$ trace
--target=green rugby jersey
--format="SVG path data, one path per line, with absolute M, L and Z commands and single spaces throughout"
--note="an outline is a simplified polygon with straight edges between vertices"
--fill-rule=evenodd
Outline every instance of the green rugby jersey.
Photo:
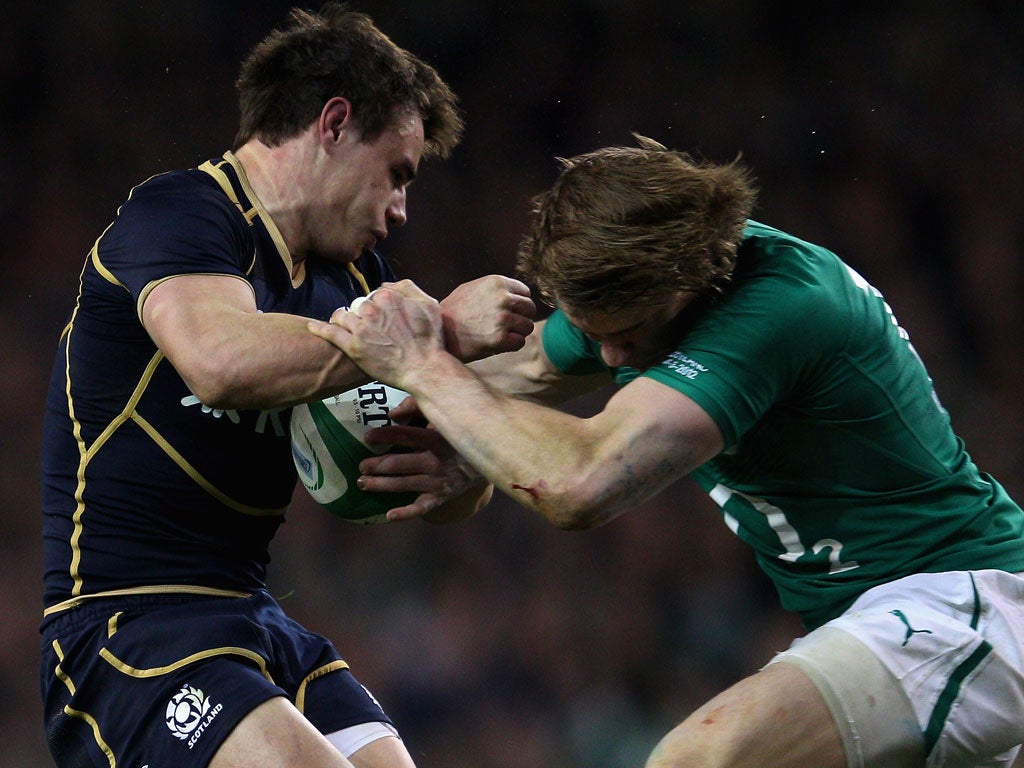
M 759 223 L 749 221 L 732 282 L 725 297 L 700 315 L 668 358 L 641 373 L 628 367 L 611 371 L 620 387 L 642 375 L 673 387 L 698 403 L 720 427 L 728 448 L 692 475 L 720 506 L 729 528 L 754 548 L 759 565 L 775 583 L 784 608 L 797 612 L 810 629 L 844 612 L 859 594 L 871 587 L 912 573 L 991 568 L 1024 571 L 1024 513 L 993 478 L 980 472 L 953 431 L 924 366 L 880 293 L 830 251 Z M 588 373 L 603 368 L 598 343 L 590 341 L 557 310 L 544 326 L 544 349 L 557 368 L 566 373 Z

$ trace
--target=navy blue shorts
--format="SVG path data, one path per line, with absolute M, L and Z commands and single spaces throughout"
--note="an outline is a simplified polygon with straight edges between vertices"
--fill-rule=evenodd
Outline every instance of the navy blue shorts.
M 269 594 L 261 591 L 245 599 L 170 595 L 99 599 L 54 617 L 43 625 L 41 684 L 48 746 L 59 768 L 87 766 L 175 766 L 205 768 L 234 726 L 258 705 L 275 696 L 286 696 L 319 731 L 326 734 L 364 722 L 392 722 L 367 690 L 357 682 L 328 640 L 288 618 Z

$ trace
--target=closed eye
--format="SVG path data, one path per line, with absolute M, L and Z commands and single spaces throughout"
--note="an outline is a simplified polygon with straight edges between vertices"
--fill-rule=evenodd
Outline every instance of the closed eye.
M 592 333 L 584 333 L 591 340 L 597 342 L 614 342 L 625 338 L 643 327 L 650 319 L 644 318 L 638 322 L 625 328 L 612 332 L 598 334 Z
M 393 168 L 392 173 L 392 180 L 396 188 L 402 188 L 411 185 L 415 179 L 417 173 L 415 167 L 409 162 L 402 162 Z

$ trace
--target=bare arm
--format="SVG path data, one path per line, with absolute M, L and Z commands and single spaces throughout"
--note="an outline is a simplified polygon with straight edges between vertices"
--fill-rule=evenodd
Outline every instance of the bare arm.
M 493 485 L 455 451 L 437 430 L 395 425 L 372 430 L 367 437 L 389 445 L 402 445 L 411 451 L 367 457 L 360 465 L 360 487 L 370 491 L 401 491 L 416 490 L 420 494 L 412 504 L 390 510 L 387 517 L 394 521 L 423 517 L 429 521 L 450 522 L 463 519 L 476 512 L 489 501 Z M 591 376 L 566 376 L 556 369 L 544 352 L 542 340 L 543 326 L 541 321 L 519 350 L 493 356 L 472 364 L 473 370 L 494 389 L 536 402 L 560 403 L 610 383 L 610 376 L 603 374 Z M 391 412 L 398 419 L 422 416 L 412 397 Z M 469 492 L 458 490 L 468 486 Z
M 201 274 L 177 276 L 157 284 L 146 297 L 141 311 L 144 327 L 196 396 L 207 406 L 222 408 L 275 408 L 325 397 L 358 386 L 370 379 L 338 348 L 307 333 L 307 318 L 288 314 L 258 312 L 251 287 L 244 281 L 229 275 Z M 449 349 L 468 360 L 521 347 L 533 328 L 534 306 L 526 286 L 510 278 L 492 275 L 459 286 L 441 304 Z
M 536 308 L 527 285 L 518 280 L 502 275 L 488 275 L 459 285 L 446 297 L 440 301 L 445 348 L 453 355 L 464 362 L 485 358 L 491 355 L 521 348 L 533 330 Z M 407 280 L 393 285 L 397 288 L 414 286 Z
M 473 363 L 471 367 L 488 385 L 500 392 L 537 403 L 555 405 L 596 390 L 610 383 L 610 376 L 604 373 L 587 376 L 568 376 L 559 371 L 546 355 L 543 345 L 543 330 L 546 320 L 536 323 L 535 332 L 526 338 L 523 347 L 519 350 L 493 356 Z
M 585 419 L 533 403 L 513 399 L 496 392 L 442 350 L 401 381 L 415 397 L 423 413 L 472 465 L 505 493 L 564 528 L 589 528 L 605 523 L 703 464 L 723 448 L 720 432 L 710 417 L 689 398 L 651 379 L 639 378 L 615 394 L 600 413 Z
M 502 394 L 444 350 L 439 313 L 429 302 L 405 298 L 392 291 L 358 315 L 336 316 L 331 324 L 311 323 L 312 332 L 339 345 L 372 374 L 414 395 L 423 414 L 471 464 L 506 494 L 563 528 L 588 528 L 600 525 L 654 494 L 715 456 L 723 447 L 722 435 L 707 413 L 685 395 L 657 382 L 641 377 L 620 390 L 597 416 L 582 418 Z
M 181 275 L 156 284 L 142 305 L 141 316 L 146 330 L 198 398 L 206 405 L 221 408 L 265 408 L 280 407 L 327 396 L 356 386 L 370 380 L 342 351 L 306 331 L 307 318 L 287 314 L 258 312 L 251 287 L 244 281 L 228 275 Z

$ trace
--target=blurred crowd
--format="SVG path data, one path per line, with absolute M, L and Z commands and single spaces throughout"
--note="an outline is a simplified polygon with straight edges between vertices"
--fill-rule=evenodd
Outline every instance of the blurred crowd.
M 883 292 L 935 378 L 938 393 L 978 464 L 1024 500 L 1024 381 L 1019 373 L 1024 337 L 1024 8 L 1012 3 L 896 1 L 814 5 L 758 0 L 519 0 L 351 0 L 396 41 L 434 64 L 461 97 L 467 123 L 466 139 L 449 161 L 426 163 L 410 193 L 408 225 L 383 245 L 400 272 L 439 297 L 465 278 L 511 270 L 531 197 L 552 181 L 557 157 L 630 141 L 634 131 L 717 162 L 743 155 L 763 189 L 755 217 L 835 250 Z M 271 588 L 294 617 L 334 639 L 356 674 L 393 714 L 421 768 L 625 768 L 639 765 L 660 735 L 715 691 L 757 668 L 800 631 L 706 498 L 686 480 L 596 532 L 561 533 L 501 498 L 463 525 L 357 526 L 332 518 L 299 492 L 272 553 Z M 41 579 L 38 466 L 42 404 L 57 336 L 69 316 L 84 255 L 133 185 L 156 172 L 195 165 L 228 149 L 235 131 L 234 76 L 243 53 L 285 17 L 289 2 L 234 3 L 227 0 L 70 0 L 54 4 L 14 3 L 0 29 L 0 253 L 3 428 L 0 438 L 0 721 L 5 766 L 51 767 L 45 748 L 36 679 Z

